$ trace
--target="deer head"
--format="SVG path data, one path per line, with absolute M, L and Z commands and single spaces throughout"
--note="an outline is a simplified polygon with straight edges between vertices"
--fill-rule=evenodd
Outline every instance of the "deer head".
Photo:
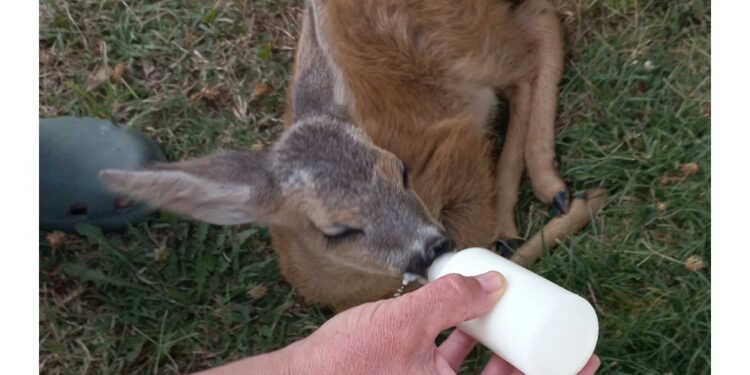
M 411 187 L 406 165 L 391 153 L 375 146 L 361 130 L 332 117 L 317 117 L 304 120 L 285 133 L 277 143 L 265 151 L 227 152 L 187 161 L 159 164 L 146 169 L 133 171 L 105 170 L 100 173 L 101 180 L 111 189 L 156 206 L 214 224 L 229 225 L 253 222 L 293 229 L 296 235 L 330 257 L 339 258 L 340 264 L 371 269 L 374 262 L 382 266 L 381 272 L 392 274 L 407 272 L 422 274 L 435 256 L 451 249 L 450 240 L 441 225 L 434 220 Z

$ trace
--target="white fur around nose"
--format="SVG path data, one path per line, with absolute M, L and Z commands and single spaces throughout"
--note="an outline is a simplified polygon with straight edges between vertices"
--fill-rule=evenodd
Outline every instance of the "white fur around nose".
M 438 229 L 432 226 L 422 226 L 417 229 L 415 238 L 412 242 L 410 248 L 411 251 L 419 254 L 423 253 L 425 248 L 428 241 L 440 235 L 440 233 Z

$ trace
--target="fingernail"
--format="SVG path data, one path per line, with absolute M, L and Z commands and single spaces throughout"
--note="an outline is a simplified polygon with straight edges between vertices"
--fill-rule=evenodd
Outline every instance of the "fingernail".
M 491 271 L 475 277 L 479 282 L 485 291 L 489 293 L 494 292 L 501 288 L 505 283 L 505 278 L 499 272 Z

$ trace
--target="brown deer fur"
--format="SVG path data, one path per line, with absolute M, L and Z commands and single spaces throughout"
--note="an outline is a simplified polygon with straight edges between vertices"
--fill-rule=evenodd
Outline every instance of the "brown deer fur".
M 453 240 L 453 247 L 491 246 L 496 239 L 518 238 L 514 211 L 523 170 L 527 168 L 536 196 L 548 204 L 567 191 L 554 165 L 554 122 L 557 103 L 557 87 L 562 69 L 562 35 L 554 8 L 543 0 L 308 0 L 294 66 L 283 136 L 271 149 L 260 152 L 230 153 L 138 171 L 104 171 L 101 177 L 109 187 L 160 206 L 220 225 L 254 221 L 268 225 L 284 277 L 309 301 L 341 308 L 392 295 L 400 283 L 402 273 L 413 268 L 421 270 Z M 606 196 L 597 189 L 598 199 L 575 199 L 567 215 L 551 220 L 544 235 L 539 234 L 518 250 L 514 260 L 527 266 L 559 241 L 583 227 L 603 204 Z M 492 156 L 497 93 L 509 99 L 511 109 L 507 133 L 499 159 Z

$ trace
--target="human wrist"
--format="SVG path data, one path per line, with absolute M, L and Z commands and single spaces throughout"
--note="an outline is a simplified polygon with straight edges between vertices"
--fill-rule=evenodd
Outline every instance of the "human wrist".
M 260 373 L 278 375 L 300 375 L 316 373 L 311 365 L 314 362 L 311 348 L 308 339 L 304 339 L 293 343 L 283 348 L 257 357 L 258 361 L 252 366 L 253 373 Z
M 195 375 L 233 375 L 256 374 L 283 375 L 312 374 L 317 373 L 311 363 L 315 363 L 311 354 L 307 339 L 303 339 L 281 349 L 268 353 L 245 358 L 222 366 L 194 374 Z
M 267 359 L 271 367 L 270 366 L 268 374 L 291 375 L 317 374 L 321 372 L 315 370 L 317 362 L 317 356 L 315 355 L 314 346 L 310 345 L 310 340 L 306 338 L 295 342 L 282 349 L 268 354 L 271 357 Z M 271 368 L 276 368 L 278 371 L 269 372 Z

